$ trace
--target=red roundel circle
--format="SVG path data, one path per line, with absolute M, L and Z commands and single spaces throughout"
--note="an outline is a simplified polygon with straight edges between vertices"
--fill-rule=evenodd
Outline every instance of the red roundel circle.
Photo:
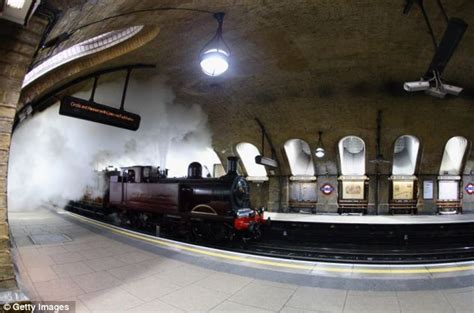
M 326 183 L 322 185 L 320 189 L 321 191 L 324 195 L 328 195 L 332 194 L 333 190 L 334 192 L 334 187 L 330 184 L 328 183 Z
M 474 183 L 470 183 L 466 185 L 465 188 L 466 192 L 470 195 L 474 194 Z

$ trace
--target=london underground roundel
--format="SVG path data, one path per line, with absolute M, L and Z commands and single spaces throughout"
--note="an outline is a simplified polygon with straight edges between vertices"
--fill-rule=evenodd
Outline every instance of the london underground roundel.
M 323 194 L 325 195 L 329 195 L 334 191 L 334 187 L 330 184 L 326 183 L 327 184 L 322 185 L 320 189 Z
M 465 188 L 466 192 L 470 195 L 474 194 L 474 183 L 470 183 L 466 185 Z

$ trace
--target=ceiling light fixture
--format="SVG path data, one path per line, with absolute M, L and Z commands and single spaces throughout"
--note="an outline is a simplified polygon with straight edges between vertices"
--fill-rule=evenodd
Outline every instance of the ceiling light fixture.
M 218 27 L 216 33 L 206 45 L 201 49 L 200 56 L 200 65 L 204 73 L 209 76 L 218 76 L 222 74 L 228 70 L 229 64 L 228 59 L 230 55 L 230 50 L 224 40 L 222 36 L 222 26 L 225 13 L 219 12 L 214 14 L 214 18 L 218 21 Z
M 315 156 L 318 158 L 323 158 L 325 155 L 325 149 L 323 148 L 322 137 L 322 131 L 319 131 L 319 136 L 317 144 L 317 147 L 315 151 Z
M 25 3 L 25 0 L 7 0 L 7 1 L 6 5 L 12 8 L 18 9 L 22 9 Z

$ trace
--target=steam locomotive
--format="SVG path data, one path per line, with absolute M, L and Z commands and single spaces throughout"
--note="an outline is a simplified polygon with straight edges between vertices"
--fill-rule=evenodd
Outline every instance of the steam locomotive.
M 265 223 L 263 215 L 263 209 L 251 209 L 249 198 L 249 185 L 245 178 L 237 174 L 237 157 L 228 157 L 228 163 L 227 174 L 219 178 L 202 178 L 202 165 L 195 161 L 189 165 L 187 178 L 167 178 L 167 170 L 161 170 L 157 167 L 147 166 L 134 166 L 112 171 L 103 171 L 104 196 L 92 197 L 89 191 L 81 200 L 69 203 L 67 209 L 74 211 L 85 211 L 110 217 L 118 224 L 147 229 L 158 229 L 166 234 L 190 236 L 195 239 L 202 239 L 210 241 L 231 240 L 237 236 L 247 239 L 258 239 L 261 235 L 261 226 Z

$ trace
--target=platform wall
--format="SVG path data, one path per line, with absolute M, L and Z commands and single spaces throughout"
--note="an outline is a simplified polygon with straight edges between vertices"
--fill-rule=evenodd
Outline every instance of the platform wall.
M 268 210 L 274 212 L 289 212 L 288 205 L 289 192 L 288 188 L 289 178 L 284 176 L 282 203 L 280 210 L 278 202 L 279 198 L 278 179 L 271 176 L 268 188 L 266 183 L 258 187 L 255 185 L 252 190 L 252 204 L 257 203 L 260 205 L 266 202 Z M 336 176 L 323 176 L 317 177 L 317 189 L 318 201 L 316 207 L 316 213 L 337 213 L 338 205 L 338 181 Z M 418 175 L 418 214 L 428 215 L 437 213 L 436 200 L 438 192 L 437 175 Z M 388 176 L 380 176 L 379 182 L 378 211 L 375 207 L 376 202 L 375 199 L 376 181 L 374 176 L 369 175 L 369 202 L 368 213 L 373 215 L 377 214 L 382 215 L 389 213 L 389 183 Z M 463 175 L 462 190 L 462 200 L 464 213 L 474 213 L 474 195 L 469 195 L 465 189 L 466 185 L 470 183 L 474 183 L 474 175 L 468 174 Z M 433 182 L 433 199 L 424 199 L 423 181 L 428 180 Z M 335 188 L 331 195 L 326 195 L 321 191 L 321 187 L 326 184 L 329 184 Z M 268 191 L 268 201 L 264 195 Z
M 474 194 L 470 195 L 465 189 L 466 185 L 470 184 L 468 183 L 473 183 L 474 185 L 474 175 L 470 174 L 472 175 L 464 175 L 463 178 L 463 187 L 462 185 L 463 191 L 462 189 L 463 195 L 463 209 L 464 213 L 474 213 Z

